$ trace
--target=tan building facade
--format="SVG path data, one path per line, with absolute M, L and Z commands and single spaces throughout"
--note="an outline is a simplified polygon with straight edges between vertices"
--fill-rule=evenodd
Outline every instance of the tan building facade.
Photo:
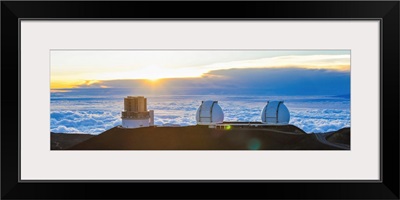
M 147 119 L 151 116 L 150 115 L 149 111 L 147 111 L 147 98 L 142 97 L 144 96 L 139 96 L 135 97 L 133 96 L 129 96 L 125 98 L 124 99 L 124 109 L 121 114 L 122 114 L 121 118 L 140 119 Z
M 121 113 L 122 123 L 122 127 L 127 128 L 134 128 L 143 127 L 154 126 L 154 111 L 152 110 L 148 111 L 147 108 L 147 100 L 148 99 L 143 96 L 129 96 L 125 98 L 124 99 L 124 109 Z
M 141 112 L 147 111 L 147 98 L 146 98 L 142 96 L 136 96 L 138 97 L 131 96 L 127 96 L 129 97 L 124 98 L 124 111 Z

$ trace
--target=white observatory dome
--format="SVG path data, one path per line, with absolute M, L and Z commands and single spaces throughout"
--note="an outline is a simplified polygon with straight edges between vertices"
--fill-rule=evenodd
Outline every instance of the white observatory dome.
M 268 101 L 268 102 L 263 109 L 261 113 L 261 117 L 262 123 L 266 124 L 281 125 L 288 124 L 290 119 L 290 114 L 288 108 L 284 105 L 283 101 Z
M 200 106 L 197 110 L 196 115 L 196 121 L 198 125 L 211 125 L 223 122 L 224 116 L 222 109 L 218 104 L 218 101 L 206 100 L 208 101 L 202 101 L 202 103 Z

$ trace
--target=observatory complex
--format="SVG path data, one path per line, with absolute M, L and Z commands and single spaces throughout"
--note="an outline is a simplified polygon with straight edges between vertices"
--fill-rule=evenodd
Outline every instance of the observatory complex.
M 124 109 L 121 113 L 122 125 L 107 130 L 97 136 L 93 136 L 88 139 L 78 138 L 79 143 L 71 147 L 71 140 L 66 138 L 67 143 L 60 139 L 67 137 L 59 137 L 65 135 L 69 138 L 79 134 L 52 134 L 52 149 L 91 150 L 301 150 L 313 150 L 336 149 L 350 150 L 350 129 L 343 129 L 334 133 L 322 134 L 307 134 L 298 127 L 289 124 L 290 114 L 283 101 L 268 101 L 261 111 L 259 120 L 251 121 L 224 121 L 224 114 L 223 110 L 217 101 L 211 100 L 202 101 L 195 114 L 196 125 L 177 127 L 181 125 L 164 124 L 160 126 L 154 126 L 154 114 L 153 110 L 147 110 L 147 99 L 143 96 L 129 96 L 124 99 Z
M 264 107 L 261 113 L 261 122 L 224 122 L 224 114 L 222 109 L 218 103 L 218 101 L 208 100 L 202 102 L 196 112 L 196 121 L 197 125 L 202 125 L 207 126 L 210 128 L 223 128 L 233 126 L 252 126 L 256 127 L 260 126 L 279 125 L 289 125 L 290 115 L 288 108 L 285 106 L 283 101 L 267 101 L 267 103 Z M 124 109 L 121 114 L 123 128 L 136 128 L 154 126 L 154 110 L 147 110 L 147 99 L 143 96 L 129 96 L 124 99 Z
M 134 128 L 145 127 L 154 126 L 154 111 L 152 110 L 147 110 L 147 99 L 142 96 L 132 97 L 134 96 L 129 96 L 125 98 L 124 99 L 124 109 L 121 113 L 122 123 L 122 127 L 125 128 Z
M 196 119 L 197 125 L 207 125 L 211 128 L 223 128 L 235 126 L 246 127 L 244 126 L 251 127 L 274 126 L 285 125 L 289 125 L 290 115 L 289 111 L 282 101 L 267 101 L 267 103 L 264 107 L 261 113 L 261 122 L 224 122 L 224 114 L 222 108 L 218 105 L 218 101 L 207 100 L 202 102 L 196 113 Z
M 267 125 L 288 125 L 290 118 L 290 114 L 288 108 L 285 106 L 283 101 L 267 101 L 267 103 L 264 107 L 261 113 L 261 123 Z M 197 109 L 196 116 L 196 121 L 198 125 L 210 125 L 212 126 L 223 123 L 224 118 L 224 114 L 222 108 L 218 105 L 218 101 L 206 100 L 208 101 L 203 101 L 199 108 Z

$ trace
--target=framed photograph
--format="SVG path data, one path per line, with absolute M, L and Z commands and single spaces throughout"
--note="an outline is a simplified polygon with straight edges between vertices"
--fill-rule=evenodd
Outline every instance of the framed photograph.
M 78 2 L 22 2 L 2 1 L 2 73 L 3 77 L 1 195 L 3 199 L 162 198 L 211 198 L 338 199 L 399 199 L 399 6 L 397 1 L 376 2 L 372 1 L 340 2 L 327 1 L 283 2 L 264 1 L 250 2 L 142 2 L 131 1 L 111 2 L 102 1 Z M 193 195 L 187 196 L 176 190 L 177 186 Z M 161 192 L 148 193 L 151 188 Z M 262 186 L 263 190 L 253 190 Z
M 53 49 L 50 52 L 50 117 L 51 143 L 50 150 L 252 150 L 350 150 L 350 50 L 314 50 L 214 49 L 157 49 L 135 50 L 127 49 L 97 50 Z M 227 22 L 211 22 L 223 25 Z M 181 24 L 173 22 L 170 26 Z M 282 81 L 283 77 L 291 80 Z

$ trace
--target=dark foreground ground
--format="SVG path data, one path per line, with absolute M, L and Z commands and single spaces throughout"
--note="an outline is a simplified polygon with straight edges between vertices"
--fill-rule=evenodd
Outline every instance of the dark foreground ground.
M 169 127 L 150 127 L 134 129 L 126 129 L 115 127 L 97 136 L 91 136 L 87 137 L 82 134 L 69 134 L 68 137 L 60 136 L 67 134 L 52 134 L 52 150 L 62 150 L 66 149 L 71 150 L 343 150 L 350 149 L 350 128 L 345 128 L 335 132 L 325 133 L 316 137 L 316 134 L 306 134 L 300 129 L 295 126 L 289 125 L 288 126 L 264 127 L 253 128 L 247 127 L 233 127 L 229 130 L 225 129 L 212 129 L 205 126 Z M 58 135 L 58 137 L 53 136 Z M 70 144 L 75 143 L 75 145 Z
M 69 148 L 73 146 L 96 136 L 92 135 L 86 134 L 67 134 L 51 133 L 51 149 L 54 150 L 64 150 Z

